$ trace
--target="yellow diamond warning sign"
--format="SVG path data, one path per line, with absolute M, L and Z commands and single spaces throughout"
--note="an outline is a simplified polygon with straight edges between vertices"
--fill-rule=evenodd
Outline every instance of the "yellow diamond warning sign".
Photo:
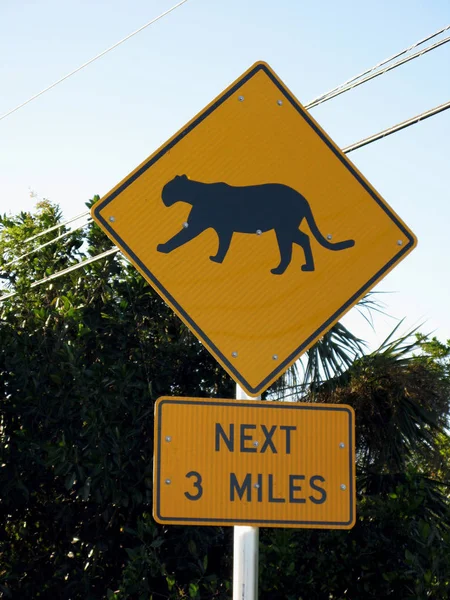
M 415 236 L 332 141 L 266 64 L 258 62 L 93 207 L 92 217 L 235 380 L 253 397 L 265 390 L 415 246 Z

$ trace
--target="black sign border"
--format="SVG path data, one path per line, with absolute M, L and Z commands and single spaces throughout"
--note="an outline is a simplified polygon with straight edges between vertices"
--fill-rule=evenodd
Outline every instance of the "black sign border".
M 124 181 L 119 187 L 103 198 L 92 208 L 95 217 L 113 240 L 126 251 L 162 297 L 169 302 L 182 317 L 189 327 L 225 365 L 236 381 L 245 389 L 256 395 L 264 391 L 270 382 L 279 377 L 294 360 L 299 357 L 312 342 L 326 332 L 331 323 L 336 321 L 382 278 L 415 244 L 415 239 L 386 204 L 365 181 L 348 160 L 315 123 L 283 84 L 272 72 L 265 63 L 259 62 L 238 80 L 177 135 Z M 232 363 L 193 320 L 180 304 L 158 280 L 127 244 L 114 230 L 100 212 L 112 201 L 170 150 L 231 96 L 260 71 L 265 73 L 284 96 L 341 162 L 352 174 L 380 207 L 396 225 L 408 240 L 391 259 L 304 341 L 266 377 L 257 386 L 251 386 Z
M 355 428 L 354 413 L 346 407 L 330 406 L 323 404 L 275 403 L 271 402 L 232 400 L 218 400 L 183 398 L 163 398 L 157 400 L 155 407 L 155 433 L 154 446 L 156 450 L 156 461 L 154 461 L 154 495 L 153 514 L 161 523 L 174 524 L 211 525 L 225 524 L 234 525 L 275 526 L 291 525 L 302 526 L 329 528 L 349 528 L 353 526 L 355 517 L 354 492 L 355 468 L 355 458 L 353 450 L 354 441 L 353 434 Z M 221 406 L 232 407 L 237 410 L 241 408 L 263 408 L 299 410 L 344 412 L 348 413 L 349 475 L 349 520 L 344 522 L 334 521 L 316 521 L 271 519 L 234 519 L 212 518 L 166 517 L 161 515 L 161 490 L 162 480 L 161 473 L 162 429 L 163 407 L 168 404 L 185 404 L 203 406 Z

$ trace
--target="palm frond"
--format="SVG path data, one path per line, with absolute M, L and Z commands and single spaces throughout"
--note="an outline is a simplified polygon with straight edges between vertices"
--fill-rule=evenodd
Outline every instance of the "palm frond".
M 338 322 L 311 348 L 307 352 L 304 358 L 293 365 L 287 372 L 270 390 L 270 398 L 275 399 L 281 399 L 291 395 L 298 399 L 318 388 L 325 382 L 335 381 L 337 377 L 343 375 L 353 363 L 355 359 L 363 354 L 366 347 L 366 343 L 351 333 L 342 323 Z
M 313 346 L 307 351 L 303 357 L 287 370 L 283 377 L 278 380 L 270 389 L 265 396 L 272 399 L 301 399 L 323 386 L 330 389 L 343 383 L 346 372 L 357 358 L 363 356 L 367 350 L 367 343 L 355 335 L 339 321 Z M 376 312 L 385 315 L 384 304 L 379 298 L 383 292 L 370 292 L 358 302 L 357 308 L 365 319 L 373 326 L 372 314 Z
M 376 292 L 372 291 L 367 294 L 360 300 L 356 306 L 356 308 L 360 314 L 372 328 L 374 331 L 375 329 L 373 317 L 373 313 L 378 313 L 384 316 L 394 318 L 385 311 L 386 304 L 377 297 L 383 294 L 387 294 L 389 292 Z
M 417 328 L 396 338 L 400 322 L 387 337 L 377 350 L 356 359 L 343 377 L 335 378 L 331 385 L 324 384 L 310 393 L 310 399 L 323 402 L 347 403 L 354 407 L 356 414 L 356 427 L 359 465 L 364 471 L 387 472 L 404 471 L 407 464 L 411 464 L 416 456 L 420 456 L 430 464 L 436 451 L 436 438 L 445 429 L 450 402 L 450 383 L 444 368 L 440 369 L 420 353 L 422 342 L 415 337 Z

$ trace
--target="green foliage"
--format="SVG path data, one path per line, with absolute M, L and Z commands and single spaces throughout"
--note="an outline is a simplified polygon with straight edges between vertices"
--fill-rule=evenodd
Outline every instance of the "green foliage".
M 434 502 L 422 480 L 417 474 L 411 473 L 392 482 L 391 492 L 387 489 L 383 493 L 359 495 L 357 524 L 351 531 L 276 531 L 264 530 L 261 560 L 267 567 L 261 571 L 263 598 L 295 600 L 302 599 L 337 599 L 344 600 L 397 597 L 403 600 L 433 598 L 447 599 L 450 593 L 450 534 L 448 528 L 430 516 L 434 508 Z
M 0 535 L 0 598 L 90 600 L 227 599 L 231 598 L 232 528 L 161 526 L 152 520 L 153 404 L 160 395 L 234 397 L 234 384 L 204 348 L 125 260 L 115 254 L 34 288 L 30 284 L 112 247 L 109 241 L 95 225 L 71 233 L 61 225 L 59 208 L 44 200 L 34 213 L 0 217 L 0 262 L 4 293 L 19 292 L 0 303 L 0 515 L 3 525 Z M 358 522 L 351 531 L 261 529 L 261 598 L 270 600 L 385 598 L 449 598 L 449 504 L 450 442 L 446 431 L 449 394 L 449 346 L 420 336 L 416 342 L 390 339 L 374 354 L 363 356 L 361 343 L 339 324 L 310 354 L 304 383 L 282 393 L 301 392 L 301 400 L 343 402 L 353 405 L 357 414 Z M 57 224 L 56 230 L 29 241 L 25 240 Z M 69 234 L 55 243 L 50 240 L 63 233 Z M 286 381 L 271 391 L 278 395 Z M 32 251 L 45 242 L 51 242 L 37 252 Z M 11 262 L 28 252 L 24 260 Z
M 32 290 L 29 284 L 110 247 L 110 243 L 97 227 L 91 226 L 82 247 L 78 232 L 23 261 L 6 266 L 13 258 L 16 247 L 18 256 L 47 241 L 48 233 L 27 245 L 24 240 L 58 223 L 60 211 L 45 202 L 35 214 L 0 219 L 4 281 L 20 293 L 1 304 L 0 343 L 0 455 L 1 517 L 5 527 L 0 540 L 1 566 L 0 589 L 5 598 L 100 598 L 116 596 L 122 598 L 176 597 L 186 591 L 192 597 L 215 586 L 219 596 L 225 584 L 214 575 L 223 560 L 221 548 L 228 533 L 219 528 L 199 531 L 193 528 L 162 528 L 154 523 L 151 516 L 153 436 L 153 403 L 159 395 L 170 394 L 229 397 L 235 388 L 229 378 L 129 264 L 114 255 Z
M 345 373 L 330 380 L 311 392 L 304 400 L 351 404 L 356 414 L 357 480 L 357 524 L 348 532 L 310 531 L 264 532 L 262 551 L 264 563 L 271 566 L 262 571 L 262 586 L 268 598 L 311 598 L 324 599 L 382 598 L 396 596 L 403 599 L 448 598 L 450 594 L 450 521 L 449 438 L 447 433 L 450 395 L 450 382 L 448 366 L 449 347 L 420 336 L 415 341 L 408 336 L 394 340 L 391 335 L 376 352 L 358 358 Z

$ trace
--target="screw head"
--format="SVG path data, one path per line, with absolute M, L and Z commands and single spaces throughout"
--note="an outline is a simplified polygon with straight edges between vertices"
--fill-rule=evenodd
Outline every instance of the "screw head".
M 263 234 L 262 233 L 262 232 L 259 228 L 257 231 L 256 229 L 256 234 L 259 235 Z
M 240 102 L 244 101 L 244 96 L 239 96 L 238 99 Z
M 402 240 L 398 240 L 397 243 L 397 245 L 402 246 L 403 245 L 403 241 Z
M 278 359 L 278 355 L 276 354 L 275 353 L 272 357 L 273 360 L 277 360 Z
M 253 444 L 256 448 L 259 444 L 259 442 L 258 441 L 254 441 Z
M 282 100 L 278 100 L 277 103 L 277 105 L 281 106 L 283 104 Z
M 255 488 L 260 488 L 260 484 L 257 483 L 255 484 L 254 485 Z
M 340 489 L 344 491 L 346 490 L 346 486 L 345 484 L 341 484 L 340 487 Z
M 171 442 L 171 438 L 172 440 L 171 436 L 166 436 L 165 439 L 166 442 Z
M 341 442 L 339 445 L 339 448 L 343 449 L 344 447 L 345 449 L 345 443 Z
M 171 484 L 171 480 L 170 479 L 166 479 L 165 482 L 165 484 L 170 485 Z
M 327 237 L 328 240 L 331 240 L 332 239 L 332 235 L 330 234 L 328 234 Z
M 187 228 L 189 227 L 189 223 L 188 222 L 184 222 L 183 224 L 183 228 Z
M 110 216 L 109 219 L 110 222 L 115 222 L 115 220 L 116 220 L 114 216 Z
M 235 358 L 238 356 L 238 352 L 234 351 L 233 353 L 232 351 L 232 357 Z

